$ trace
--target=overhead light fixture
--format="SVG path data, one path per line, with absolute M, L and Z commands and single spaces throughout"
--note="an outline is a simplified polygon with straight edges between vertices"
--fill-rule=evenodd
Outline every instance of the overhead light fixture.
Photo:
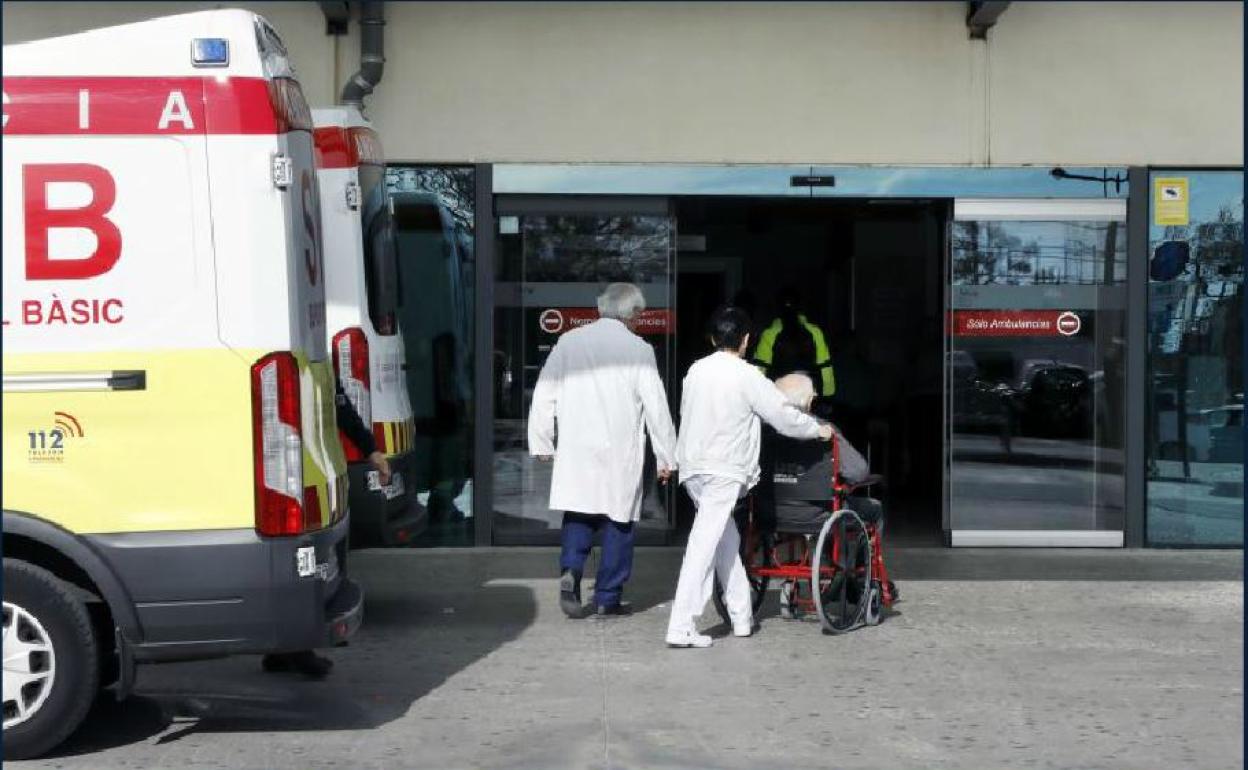
M 1127 177 L 1117 174 L 1112 177 L 1108 175 L 1107 167 L 1101 177 L 1083 174 L 1077 174 L 1069 172 L 1061 167 L 1054 167 L 1050 172 L 1051 176 L 1059 180 L 1068 179 L 1086 181 L 1100 182 L 1104 185 L 1106 194 L 1108 194 L 1108 183 L 1115 183 L 1115 193 L 1121 193 L 1121 184 L 1127 181 Z

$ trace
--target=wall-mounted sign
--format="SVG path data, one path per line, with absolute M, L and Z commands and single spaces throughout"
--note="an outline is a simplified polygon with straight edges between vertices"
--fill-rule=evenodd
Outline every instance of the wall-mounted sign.
M 558 334 L 591 323 L 599 318 L 599 312 L 593 308 L 578 307 L 580 308 L 550 308 L 543 310 L 539 316 L 539 325 L 542 331 L 548 334 Z M 671 309 L 645 309 L 633 327 L 638 334 L 647 335 L 671 335 L 675 329 L 675 315 Z
M 831 175 L 793 175 L 790 180 L 790 187 L 831 187 L 835 186 L 835 177 Z
M 961 337 L 1075 336 L 1082 330 L 1082 319 L 1078 313 L 1071 311 L 1033 310 L 959 310 L 952 313 L 952 335 Z
M 1160 226 L 1185 226 L 1189 224 L 1189 180 L 1185 177 L 1159 177 L 1154 179 L 1154 198 L 1153 202 L 1154 224 Z

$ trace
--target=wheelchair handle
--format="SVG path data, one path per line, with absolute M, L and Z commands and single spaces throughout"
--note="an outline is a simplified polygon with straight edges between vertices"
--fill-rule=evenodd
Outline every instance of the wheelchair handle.
M 845 494 L 846 490 L 839 472 L 840 466 L 840 457 L 838 435 L 836 428 L 832 425 L 832 435 L 830 439 L 832 463 L 831 464 L 831 489 L 834 499 L 834 503 L 839 505 L 839 496 Z

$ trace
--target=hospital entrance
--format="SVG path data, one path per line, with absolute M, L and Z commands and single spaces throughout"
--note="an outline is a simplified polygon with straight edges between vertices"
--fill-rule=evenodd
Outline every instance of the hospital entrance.
M 815 376 L 817 390 L 834 401 L 837 425 L 888 482 L 875 493 L 887 501 L 889 541 L 933 545 L 941 543 L 942 305 L 943 239 L 947 205 L 942 202 L 810 200 L 751 198 L 679 198 L 675 203 L 678 226 L 676 266 L 676 371 L 672 384 L 674 406 L 679 404 L 680 379 L 693 361 L 709 352 L 704 325 L 715 307 L 728 301 L 746 308 L 756 325 L 755 339 L 781 315 L 780 298 L 787 293 L 795 296 L 800 315 L 823 332 L 832 360 L 832 377 Z M 684 494 L 677 498 L 677 531 L 687 531 L 692 511 Z
M 653 346 L 674 419 L 678 420 L 682 379 L 690 364 L 710 351 L 705 324 L 716 307 L 729 301 L 749 311 L 758 335 L 780 315 L 780 296 L 793 295 L 802 317 L 822 331 L 831 355 L 832 382 L 815 382 L 833 401 L 838 426 L 887 481 L 872 493 L 885 503 L 888 543 L 912 546 L 1031 544 L 1121 545 L 1123 522 L 1122 404 L 1125 307 L 1125 207 L 1121 200 L 1021 200 L 718 195 L 500 195 L 495 198 L 492 542 L 502 544 L 557 544 L 562 512 L 547 509 L 551 466 L 527 456 L 526 418 L 534 385 L 546 356 L 561 334 L 596 319 L 596 296 L 609 281 L 628 281 L 640 286 L 648 305 L 636 329 Z M 660 486 L 648 454 L 639 544 L 682 544 L 692 522 L 692 507 L 684 492 Z

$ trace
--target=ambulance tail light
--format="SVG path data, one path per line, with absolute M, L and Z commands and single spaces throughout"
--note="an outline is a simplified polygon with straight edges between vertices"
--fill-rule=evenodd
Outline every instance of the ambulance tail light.
M 269 98 L 276 120 L 278 133 L 285 133 L 298 130 L 313 131 L 313 121 L 310 108 L 307 103 L 298 81 L 287 77 L 275 77 L 268 81 Z
M 345 393 L 365 425 L 371 424 L 371 408 L 369 354 L 369 347 L 366 335 L 358 326 L 339 331 L 332 340 L 332 354 L 335 373 Z M 361 460 L 365 457 L 356 446 L 340 433 L 340 439 L 349 462 Z
M 252 366 L 253 430 L 256 501 L 256 529 L 263 536 L 282 536 L 297 535 L 304 531 L 303 505 L 304 501 L 300 384 L 297 363 L 290 353 L 278 352 L 263 357 Z
M 384 154 L 380 140 L 376 132 L 369 128 L 363 127 L 354 127 L 346 129 L 348 144 L 353 152 L 356 165 L 370 165 L 385 166 Z

